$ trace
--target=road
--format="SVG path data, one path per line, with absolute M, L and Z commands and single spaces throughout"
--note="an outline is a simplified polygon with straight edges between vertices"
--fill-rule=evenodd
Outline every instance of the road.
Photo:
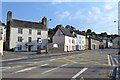
M 74 52 L 71 54 L 68 53 L 63 55 L 60 54 L 55 56 L 49 56 L 47 55 L 44 57 L 29 58 L 17 60 L 7 61 L 3 61 L 2 64 L 2 78 L 33 78 L 30 80 L 39 79 L 45 79 L 47 80 L 48 78 L 52 80 L 54 79 L 58 80 L 59 77 L 59 79 L 63 79 L 72 80 L 70 79 L 76 80 L 74 79 L 83 80 L 87 80 L 92 79 L 96 80 L 96 77 L 98 80 L 100 79 L 104 80 L 108 80 L 109 76 L 110 73 L 114 66 L 108 64 L 108 53 L 109 55 L 110 53 L 115 60 L 113 61 L 118 61 L 118 58 L 114 58 L 117 51 L 113 49 L 106 49 L 104 50 L 91 50 L 79 52 Z

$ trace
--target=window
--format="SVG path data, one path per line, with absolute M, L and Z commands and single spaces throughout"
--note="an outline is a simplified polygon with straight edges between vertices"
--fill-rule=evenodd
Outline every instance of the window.
M 31 42 L 32 41 L 32 37 L 28 37 L 28 42 Z
M 19 51 L 22 50 L 22 45 L 18 45 L 18 49 Z
M 74 40 L 72 40 L 72 43 L 74 43 Z
M 20 28 L 18 28 L 18 33 L 21 34 L 22 34 L 22 29 Z
M 41 38 L 37 38 L 37 42 L 39 43 L 43 42 L 41 40 Z
M 69 43 L 71 43 L 71 40 L 69 38 Z
M 18 42 L 22 42 L 22 37 L 18 37 Z
M 30 28 L 29 30 L 29 34 L 32 34 L 32 30 Z
M 41 35 L 41 30 L 38 30 L 37 33 L 39 35 Z
M 41 49 L 41 45 L 37 45 L 37 50 Z
M 84 41 L 82 41 L 82 44 L 84 44 Z
M 74 50 L 74 46 L 72 46 L 73 51 Z

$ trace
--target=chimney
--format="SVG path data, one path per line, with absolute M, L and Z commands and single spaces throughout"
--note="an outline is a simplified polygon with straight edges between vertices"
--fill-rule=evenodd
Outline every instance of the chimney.
M 12 21 L 12 12 L 10 11 L 8 11 L 7 16 L 7 22 L 10 21 Z
M 42 19 L 42 24 L 46 26 L 47 28 L 47 18 L 44 16 Z

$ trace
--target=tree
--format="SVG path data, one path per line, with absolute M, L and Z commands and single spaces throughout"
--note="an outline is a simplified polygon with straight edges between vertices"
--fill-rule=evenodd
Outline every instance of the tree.
M 68 25 L 66 25 L 65 28 L 75 30 L 76 28 L 72 26 Z
M 90 34 L 91 34 L 91 29 L 87 29 L 87 33 Z
M 91 32 L 91 35 L 94 36 L 97 34 L 95 32 Z
M 48 30 L 48 34 L 51 35 L 53 35 L 55 31 L 55 28 L 51 29 L 53 28 L 49 28 Z

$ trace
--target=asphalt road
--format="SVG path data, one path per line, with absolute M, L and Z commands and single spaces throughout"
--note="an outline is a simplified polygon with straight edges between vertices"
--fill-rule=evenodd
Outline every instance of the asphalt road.
M 101 79 L 108 80 L 109 76 L 110 73 L 113 68 L 113 65 L 110 66 L 108 63 L 108 54 L 111 54 L 113 58 L 117 52 L 116 50 L 112 49 L 106 49 L 104 50 L 93 50 L 87 51 L 77 52 L 70 54 L 60 55 L 62 54 L 55 56 L 50 56 L 46 55 L 45 57 L 41 57 L 31 58 L 17 60 L 7 61 L 2 62 L 2 78 L 27 78 L 38 79 L 56 79 L 58 80 L 58 78 L 61 79 L 70 79 L 68 80 L 75 79 L 83 80 L 92 79 Z M 118 61 L 118 58 L 116 58 L 116 61 Z

